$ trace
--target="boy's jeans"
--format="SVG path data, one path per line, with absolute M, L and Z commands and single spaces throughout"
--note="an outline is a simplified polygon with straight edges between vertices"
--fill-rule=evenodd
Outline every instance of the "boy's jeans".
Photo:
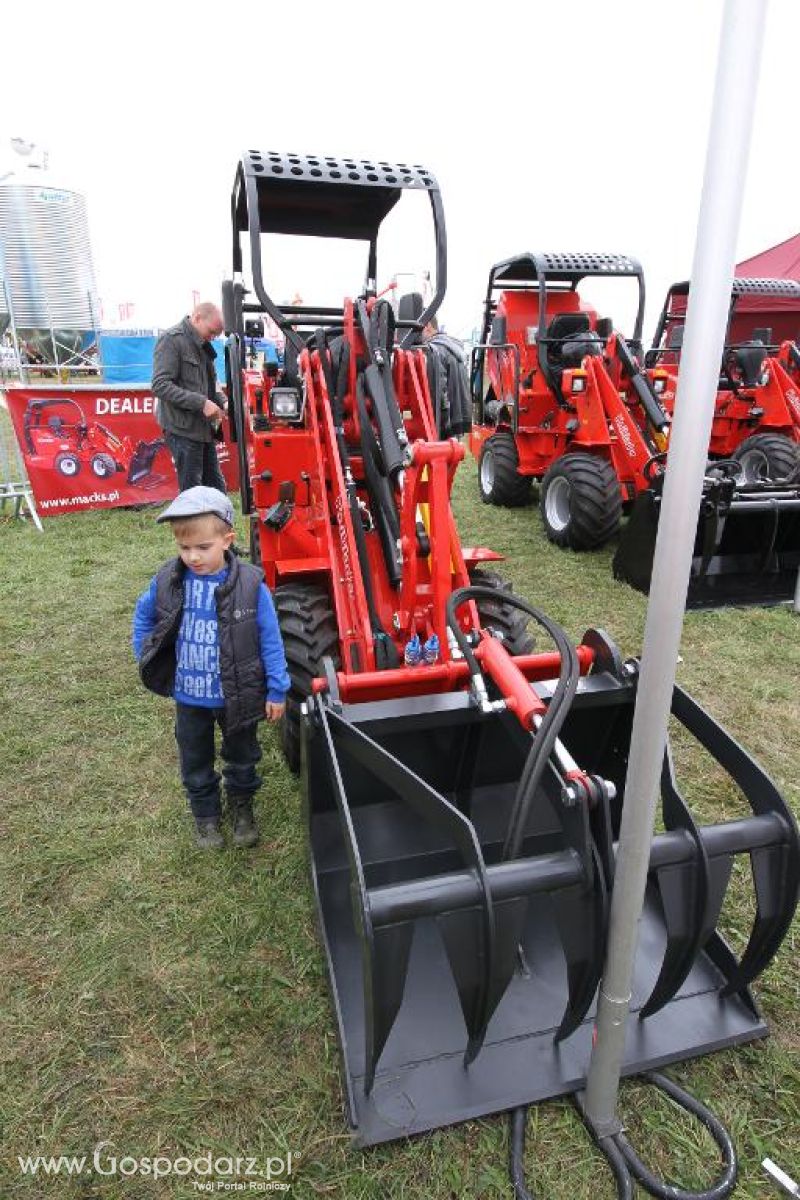
M 247 726 L 230 735 L 225 733 L 223 708 L 210 708 L 176 703 L 175 733 L 179 751 L 181 777 L 194 818 L 201 819 L 219 817 L 221 813 L 220 792 L 220 775 L 214 770 L 215 754 L 215 724 L 219 723 L 222 734 L 221 754 L 223 765 L 222 773 L 228 794 L 251 797 L 261 785 L 261 778 L 254 768 L 263 755 L 257 737 L 257 724 Z

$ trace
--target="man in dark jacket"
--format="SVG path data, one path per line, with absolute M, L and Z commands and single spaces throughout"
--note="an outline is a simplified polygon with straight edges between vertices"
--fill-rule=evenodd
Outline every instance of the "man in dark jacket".
M 198 305 L 190 316 L 164 332 L 159 338 L 154 351 L 152 390 L 157 399 L 157 414 L 173 459 L 181 491 L 200 485 L 213 487 L 223 492 L 227 490 L 217 459 L 215 439 L 221 440 L 221 417 L 225 402 L 224 394 L 219 392 L 214 364 L 216 356 L 210 342 L 221 334 L 224 326 L 220 311 L 213 303 L 205 302 Z

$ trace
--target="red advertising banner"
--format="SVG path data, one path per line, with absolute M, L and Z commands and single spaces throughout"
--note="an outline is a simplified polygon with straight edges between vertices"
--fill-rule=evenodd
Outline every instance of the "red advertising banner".
M 154 412 L 155 400 L 148 387 L 132 385 L 10 386 L 4 394 L 39 512 L 44 517 L 82 510 L 166 502 L 174 497 L 178 489 L 174 467 Z M 238 463 L 225 417 L 223 424 L 225 440 L 217 444 L 217 455 L 230 492 L 238 488 Z

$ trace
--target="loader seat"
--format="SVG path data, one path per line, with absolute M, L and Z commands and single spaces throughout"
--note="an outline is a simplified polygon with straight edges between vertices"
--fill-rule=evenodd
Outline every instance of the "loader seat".
M 588 356 L 600 356 L 603 352 L 603 343 L 601 339 L 595 332 L 585 331 L 578 334 L 561 344 L 561 363 L 563 367 L 568 368 L 580 367 L 582 360 Z
M 567 346 L 574 346 L 579 336 L 586 335 L 595 336 L 590 334 L 590 320 L 586 313 L 559 313 L 554 316 L 547 327 L 542 349 L 546 355 L 546 372 L 552 385 L 560 395 L 563 367 L 567 364 L 564 359 L 564 351 Z
M 399 299 L 397 313 L 398 321 L 418 320 L 425 307 L 422 295 L 415 292 L 402 295 Z M 423 342 L 422 330 L 415 330 L 411 339 L 411 345 L 419 345 Z M 407 330 L 400 330 L 400 337 L 406 337 Z
M 559 313 L 554 316 L 547 328 L 545 336 L 549 342 L 563 341 L 577 334 L 590 332 L 590 320 L 587 313 Z M 551 356 L 554 348 L 550 348 Z
M 729 351 L 730 359 L 741 385 L 748 388 L 752 388 L 758 385 L 761 375 L 761 369 L 766 353 L 766 347 L 763 342 L 754 340 Z

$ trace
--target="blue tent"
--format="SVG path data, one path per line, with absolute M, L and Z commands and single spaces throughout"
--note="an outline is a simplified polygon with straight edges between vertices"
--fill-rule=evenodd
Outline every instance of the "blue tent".
M 151 383 L 153 354 L 157 338 L 153 335 L 134 335 L 110 332 L 100 332 L 100 353 L 104 383 Z M 255 343 L 256 350 L 264 354 L 264 363 L 278 363 L 278 357 L 274 343 L 259 338 Z M 217 339 L 211 343 L 216 355 L 216 372 L 220 381 L 224 383 L 224 339 Z

